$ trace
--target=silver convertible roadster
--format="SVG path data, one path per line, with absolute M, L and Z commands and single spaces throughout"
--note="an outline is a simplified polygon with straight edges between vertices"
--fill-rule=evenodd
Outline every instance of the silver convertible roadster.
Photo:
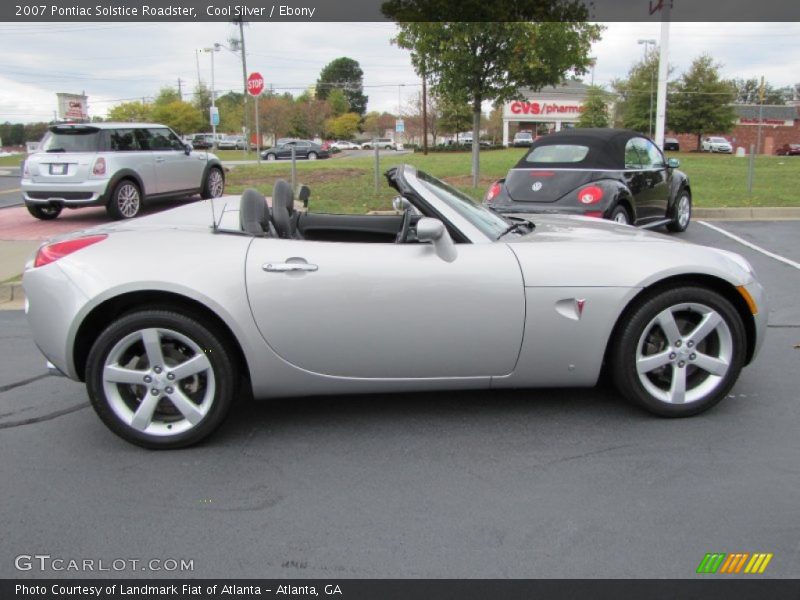
M 595 385 L 605 368 L 623 395 L 659 416 L 680 417 L 698 414 L 722 400 L 763 343 L 767 314 L 764 292 L 747 261 L 736 254 L 694 245 L 624 225 L 584 217 L 537 215 L 534 222 L 518 216 L 501 216 L 440 181 L 407 165 L 385 174 L 396 195 L 393 215 L 338 215 L 302 210 L 289 184 L 276 182 L 271 205 L 256 191 L 189 205 L 147 217 L 88 230 L 44 244 L 25 268 L 26 311 L 36 342 L 54 370 L 85 383 L 94 408 L 106 425 L 125 440 L 150 448 L 176 448 L 197 442 L 218 428 L 245 385 L 256 398 L 426 390 L 451 390 Z M 302 186 L 297 195 L 308 204 L 309 189 Z

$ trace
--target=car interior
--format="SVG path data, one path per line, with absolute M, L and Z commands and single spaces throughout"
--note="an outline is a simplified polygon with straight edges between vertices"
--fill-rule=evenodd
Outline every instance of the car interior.
M 241 231 L 250 235 L 315 241 L 370 243 L 416 243 L 415 228 L 417 223 L 423 216 L 408 202 L 401 198 L 395 202 L 395 209 L 401 209 L 401 214 L 391 215 L 361 215 L 316 213 L 295 209 L 295 196 L 290 184 L 280 178 L 274 184 L 271 208 L 262 194 L 254 189 L 246 189 L 240 198 L 239 217 Z M 307 207 L 310 194 L 309 186 L 301 185 L 298 190 L 297 198 Z

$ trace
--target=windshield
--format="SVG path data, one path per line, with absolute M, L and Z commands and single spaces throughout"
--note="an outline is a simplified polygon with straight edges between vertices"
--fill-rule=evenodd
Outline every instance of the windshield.
M 583 145 L 561 144 L 548 145 L 540 146 L 531 151 L 526 158 L 526 162 L 535 163 L 575 163 L 583 161 L 586 157 L 589 151 L 588 147 Z
M 417 178 L 422 185 L 483 233 L 491 239 L 496 239 L 509 227 L 509 222 L 491 210 L 477 203 L 464 193 L 423 172 L 417 171 Z
M 93 127 L 77 127 L 73 128 L 58 128 L 47 132 L 40 146 L 40 151 L 49 152 L 97 152 L 100 148 L 100 133 L 98 129 Z

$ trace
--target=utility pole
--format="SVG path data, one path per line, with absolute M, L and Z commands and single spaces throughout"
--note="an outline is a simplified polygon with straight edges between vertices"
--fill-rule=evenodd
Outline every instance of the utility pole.
M 183 99 L 182 90 L 182 81 L 180 77 L 178 77 L 177 81 L 178 87 L 178 92 L 180 101 L 181 100 Z
M 765 93 L 765 80 L 763 75 L 761 78 L 761 83 L 759 91 L 759 117 L 757 134 L 757 138 L 756 153 L 760 154 L 761 152 L 762 127 L 763 123 L 763 112 Z
M 249 138 L 248 115 L 248 100 L 247 79 L 246 54 L 245 42 L 243 30 L 244 23 L 243 19 L 239 18 L 238 22 L 240 37 L 240 45 L 243 79 L 243 123 L 245 138 L 245 145 L 244 154 L 246 159 L 246 157 L 250 147 Z M 258 98 L 256 98 L 255 102 L 258 102 Z
M 657 96 L 655 140 L 656 145 L 663 150 L 666 119 L 667 87 L 669 47 L 670 17 L 672 5 L 672 0 L 663 0 L 661 11 L 661 19 L 659 70 Z

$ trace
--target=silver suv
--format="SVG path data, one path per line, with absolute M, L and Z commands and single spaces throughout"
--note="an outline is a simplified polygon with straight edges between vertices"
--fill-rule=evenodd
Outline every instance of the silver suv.
M 189 195 L 199 193 L 205 198 L 220 197 L 224 191 L 224 170 L 218 158 L 212 153 L 195 151 L 165 125 L 140 123 L 87 123 L 83 124 L 60 124 L 51 126 L 42 141 L 37 152 L 29 156 L 24 163 L 21 186 L 28 211 L 36 218 L 47 220 L 57 218 L 64 207 L 105 206 L 113 219 L 133 218 L 139 214 L 146 199 Z

